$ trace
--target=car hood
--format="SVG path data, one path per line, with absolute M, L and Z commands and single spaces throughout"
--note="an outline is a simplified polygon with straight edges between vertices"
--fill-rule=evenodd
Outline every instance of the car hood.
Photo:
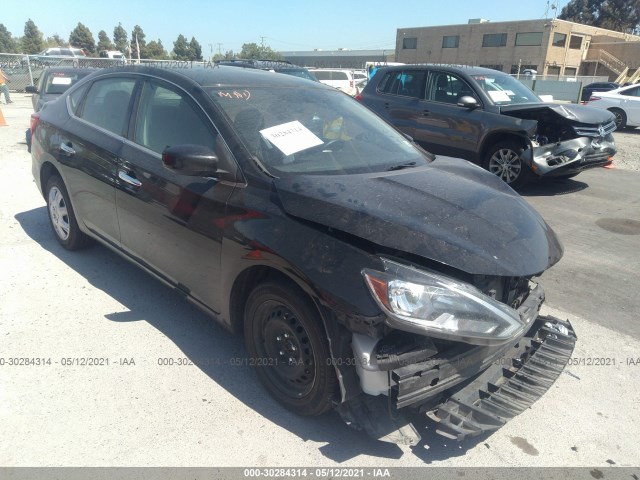
M 353 235 L 390 249 L 399 250 L 433 260 L 472 274 L 507 276 L 527 276 L 541 273 L 559 260 L 563 252 L 562 246 L 552 230 L 535 210 L 497 177 L 466 161 L 445 157 L 438 158 L 427 166 L 398 171 L 372 174 L 328 176 L 304 175 L 274 179 L 275 186 L 285 212 L 293 216 Z
M 586 124 L 601 124 L 610 122 L 614 117 L 610 112 L 600 109 L 583 105 L 569 104 L 541 103 L 533 104 L 520 104 L 500 106 L 501 113 L 517 117 L 519 113 L 529 113 L 548 109 L 560 116 L 575 123 Z

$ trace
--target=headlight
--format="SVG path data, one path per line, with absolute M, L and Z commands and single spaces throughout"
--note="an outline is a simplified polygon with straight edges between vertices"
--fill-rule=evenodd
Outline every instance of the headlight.
M 392 327 L 424 335 L 479 345 L 497 345 L 510 340 L 523 331 L 525 325 L 516 310 L 489 297 L 473 286 L 438 274 L 403 265 L 383 258 L 385 272 L 368 269 L 364 269 L 362 273 L 375 300 L 388 316 L 387 323 Z

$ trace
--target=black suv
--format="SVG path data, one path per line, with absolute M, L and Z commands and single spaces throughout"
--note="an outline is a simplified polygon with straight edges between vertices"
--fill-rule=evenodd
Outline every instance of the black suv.
M 231 66 L 259 69 L 276 72 L 295 76 L 309 80 L 318 81 L 314 75 L 305 68 L 283 60 L 265 60 L 243 59 L 237 60 L 227 60 L 214 62 L 218 65 Z
M 609 164 L 616 151 L 612 133 L 615 129 L 614 116 L 608 112 L 580 105 L 544 103 L 530 90 L 515 78 L 495 70 L 477 67 L 426 65 L 405 65 L 379 69 L 357 99 L 434 153 L 464 158 L 480 165 L 497 175 L 514 188 L 522 187 L 532 175 L 542 176 L 573 177 L 584 169 Z

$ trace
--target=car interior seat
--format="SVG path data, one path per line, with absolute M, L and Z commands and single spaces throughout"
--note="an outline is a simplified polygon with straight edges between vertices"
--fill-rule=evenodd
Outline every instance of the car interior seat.
M 447 76 L 443 74 L 437 78 L 435 96 L 434 100 L 440 102 L 449 103 L 453 102 L 451 98 L 448 94 L 448 88 L 449 88 Z

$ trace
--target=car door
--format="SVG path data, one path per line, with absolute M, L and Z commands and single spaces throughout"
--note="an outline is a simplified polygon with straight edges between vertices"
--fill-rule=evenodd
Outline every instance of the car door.
M 123 133 L 127 130 L 132 97 L 136 84 L 136 79 L 131 77 L 109 76 L 98 80 L 71 94 L 70 99 L 72 115 L 55 141 L 58 152 L 58 160 L 62 166 L 66 184 L 69 188 L 72 202 L 78 216 L 91 231 L 115 246 L 120 244 L 120 234 L 115 205 L 115 177 L 123 142 Z
M 433 153 L 475 160 L 477 156 L 477 146 L 480 140 L 482 129 L 483 112 L 482 108 L 471 109 L 457 106 L 459 99 L 464 96 L 471 96 L 479 100 L 470 85 L 461 77 L 450 72 L 436 70 L 432 70 L 427 81 L 426 94 L 424 100 L 420 102 L 421 114 L 417 121 L 414 139 Z
M 419 136 L 425 139 L 428 134 L 424 132 L 417 133 L 415 129 L 420 128 L 422 117 L 424 115 L 423 106 L 419 99 L 424 98 L 427 74 L 427 70 L 421 69 L 409 70 L 395 70 L 387 73 L 378 86 L 379 94 L 372 98 L 372 108 L 405 133 L 413 137 Z
M 129 140 L 125 142 L 119 167 L 116 198 L 123 249 L 141 264 L 215 311 L 219 311 L 218 288 L 220 265 L 220 254 L 227 200 L 235 187 L 235 173 L 237 169 L 225 144 L 204 112 L 191 96 L 177 86 L 149 78 L 142 87 L 135 120 L 131 125 Z M 162 166 L 161 153 L 165 148 L 183 144 L 203 145 L 215 151 L 219 158 L 219 167 L 227 173 L 219 178 L 188 176 L 171 171 Z
M 622 101 L 622 106 L 627 116 L 627 122 L 636 125 L 640 125 L 640 86 L 638 86 L 633 88 L 626 90 L 620 94 L 625 98 Z

